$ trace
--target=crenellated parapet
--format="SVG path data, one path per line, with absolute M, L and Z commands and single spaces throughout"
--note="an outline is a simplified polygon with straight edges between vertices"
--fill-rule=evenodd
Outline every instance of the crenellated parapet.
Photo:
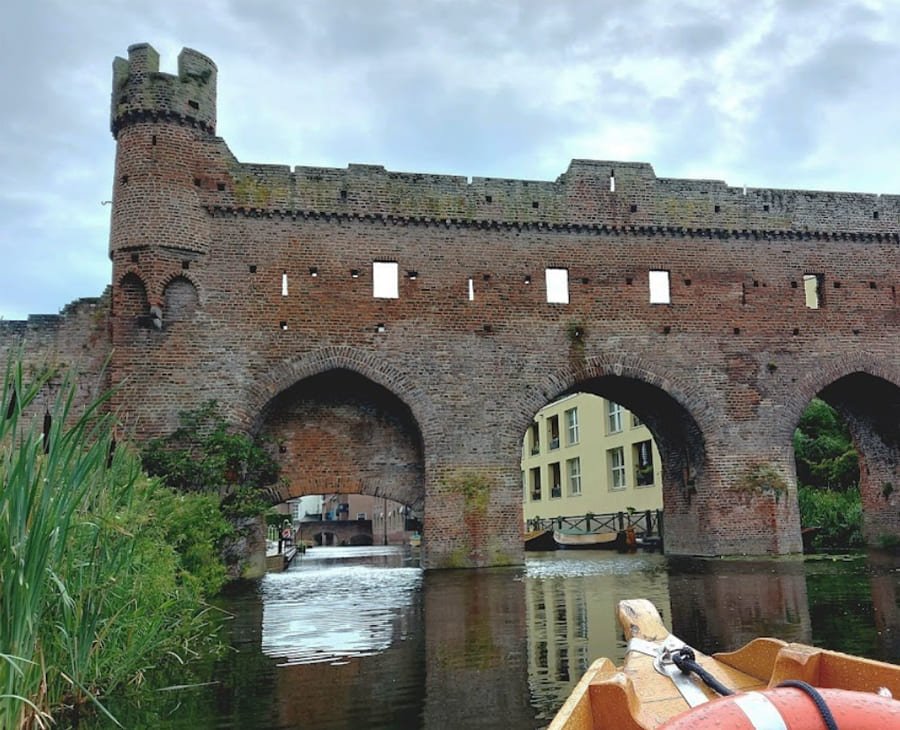
M 111 130 L 115 138 L 122 127 L 136 121 L 153 120 L 169 120 L 193 126 L 214 134 L 216 123 L 216 90 L 217 68 L 213 61 L 199 52 L 186 48 L 178 56 L 177 75 L 159 72 L 159 53 L 147 43 L 130 45 L 127 59 L 116 57 L 113 64 L 113 84 L 111 102 Z
M 450 221 L 481 226 L 612 227 L 620 229 L 682 229 L 745 236 L 758 233 L 804 237 L 820 235 L 897 236 L 896 222 L 900 217 L 900 196 L 842 192 L 736 187 L 717 180 L 658 178 L 649 163 L 575 159 L 555 181 L 528 180 L 398 172 L 376 165 L 351 164 L 346 168 L 296 167 L 234 163 L 216 188 L 206 194 L 203 201 L 210 211 L 250 215 L 331 215 L 441 222 Z

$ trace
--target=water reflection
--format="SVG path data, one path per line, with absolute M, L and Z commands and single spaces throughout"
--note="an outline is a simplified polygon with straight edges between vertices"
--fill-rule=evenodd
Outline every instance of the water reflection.
M 775 636 L 784 640 L 809 643 L 811 638 L 811 622 L 809 612 L 804 559 L 800 556 L 765 560 L 718 559 L 714 560 L 669 559 L 669 592 L 672 609 L 672 631 L 707 652 L 732 650 L 759 636 Z
M 534 711 L 529 701 L 526 658 L 523 649 L 523 638 L 527 632 L 523 585 L 519 579 L 522 569 L 489 569 L 433 572 L 427 574 L 424 585 L 425 600 L 424 625 L 426 640 L 425 686 L 426 694 L 425 712 L 419 727 L 436 730 L 443 728 L 535 728 Z
M 410 609 L 420 589 L 422 570 L 404 566 L 404 554 L 393 548 L 369 548 L 355 555 L 356 559 L 349 565 L 347 549 L 322 547 L 309 552 L 311 556 L 297 562 L 287 572 L 268 574 L 262 582 L 263 617 L 262 652 L 280 660 L 280 664 L 346 663 L 350 658 L 368 656 L 382 652 L 398 641 L 404 641 L 410 634 Z
M 900 558 L 887 556 L 761 560 L 674 560 L 658 554 L 621 555 L 607 552 L 559 552 L 530 555 L 524 568 L 422 573 L 399 548 L 361 548 L 315 548 L 283 574 L 272 574 L 242 592 L 224 598 L 225 607 L 236 616 L 229 626 L 234 651 L 210 671 L 215 685 L 143 697 L 140 703 L 111 703 L 126 727 L 292 729 L 299 728 L 537 728 L 546 726 L 592 659 L 605 655 L 620 663 L 626 647 L 614 619 L 615 604 L 623 598 L 649 597 L 680 638 L 706 651 L 733 649 L 761 633 L 892 661 L 900 659 Z
M 584 552 L 562 551 L 540 554 L 527 560 L 524 577 L 527 624 L 528 675 L 532 703 L 538 711 L 538 718 L 549 719 L 560 706 L 584 671 L 596 657 L 605 656 L 619 660 L 624 657 L 624 645 L 613 617 L 618 600 L 640 596 L 652 600 L 664 615 L 669 615 L 668 577 L 665 570 L 665 558 L 657 554 L 619 554 L 612 552 Z

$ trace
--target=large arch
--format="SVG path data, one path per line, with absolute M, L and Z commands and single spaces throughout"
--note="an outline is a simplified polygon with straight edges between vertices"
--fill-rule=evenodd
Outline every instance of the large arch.
M 707 461 L 707 446 L 706 431 L 711 426 L 703 420 L 710 411 L 707 395 L 697 387 L 682 383 L 677 375 L 662 368 L 652 368 L 640 358 L 607 358 L 597 357 L 550 375 L 541 387 L 528 395 L 521 404 L 519 435 L 523 433 L 538 410 L 557 397 L 576 392 L 587 392 L 615 401 L 637 415 L 651 431 L 661 456 L 667 544 L 677 549 L 679 545 L 690 544 L 690 538 L 679 533 L 691 531 L 700 521 L 697 502 L 711 490 L 704 483 L 704 472 Z
M 863 352 L 851 357 L 837 358 L 805 377 L 798 391 L 798 402 L 792 403 L 789 432 L 781 434 L 782 438 L 790 439 L 804 408 L 813 397 L 819 397 L 838 411 L 846 422 L 859 455 L 859 485 L 863 514 L 863 536 L 871 545 L 884 536 L 900 536 L 900 384 L 900 373 L 895 363 L 883 363 Z
M 426 444 L 431 443 L 437 432 L 438 412 L 427 393 L 419 386 L 421 380 L 413 373 L 403 371 L 388 363 L 374 353 L 347 346 L 334 346 L 312 351 L 300 357 L 283 361 L 261 374 L 249 385 L 243 405 L 244 411 L 238 414 L 240 421 L 245 424 L 254 432 L 258 432 L 278 395 L 302 380 L 333 370 L 345 370 L 354 372 L 391 392 L 409 408 Z
M 409 407 L 391 391 L 355 371 L 344 368 L 333 368 L 299 380 L 276 395 L 266 405 L 258 427 L 260 434 L 275 445 L 282 472 L 282 484 L 270 492 L 275 502 L 305 495 L 334 493 L 363 494 L 391 499 L 420 511 L 424 506 L 424 450 L 421 432 Z

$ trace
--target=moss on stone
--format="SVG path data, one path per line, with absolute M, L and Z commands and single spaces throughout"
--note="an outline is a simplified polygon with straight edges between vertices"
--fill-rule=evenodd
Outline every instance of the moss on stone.
M 490 496 L 491 486 L 489 478 L 480 472 L 466 470 L 462 470 L 448 476 L 444 482 L 451 493 L 459 494 L 464 498 L 464 510 L 470 514 L 482 514 L 486 512 Z
M 749 466 L 737 481 L 733 488 L 739 492 L 750 495 L 762 495 L 767 494 L 774 495 L 777 501 L 782 495 L 787 493 L 788 483 L 779 471 L 771 464 L 767 462 L 761 462 Z

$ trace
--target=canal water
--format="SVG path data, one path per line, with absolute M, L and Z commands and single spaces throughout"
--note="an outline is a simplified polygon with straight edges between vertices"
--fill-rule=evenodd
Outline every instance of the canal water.
M 321 547 L 310 550 L 284 573 L 273 574 L 223 599 L 222 607 L 233 615 L 228 627 L 234 650 L 215 666 L 211 684 L 156 693 L 138 706 L 111 706 L 126 727 L 270 729 L 483 728 L 544 728 L 591 661 L 601 655 L 620 663 L 626 647 L 614 619 L 615 604 L 622 598 L 650 598 L 679 637 L 707 652 L 733 649 L 759 635 L 770 635 L 895 662 L 900 661 L 900 558 L 880 555 L 814 556 L 764 560 L 670 558 L 659 554 L 569 551 L 528 554 L 524 568 L 422 572 L 407 547 Z

